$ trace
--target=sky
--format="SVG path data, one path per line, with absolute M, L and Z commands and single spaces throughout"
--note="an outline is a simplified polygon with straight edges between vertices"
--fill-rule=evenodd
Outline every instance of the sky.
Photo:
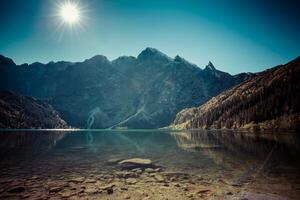
M 77 3 L 81 11 L 80 23 L 74 24 L 71 28 L 67 23 L 61 26 L 62 20 L 57 14 L 64 0 L 0 0 L 0 54 L 12 58 L 17 64 L 39 62 L 47 63 L 51 61 L 82 61 L 98 54 L 105 55 L 111 60 L 123 55 L 137 56 L 145 47 L 153 47 L 172 57 L 179 55 L 202 68 L 210 61 L 220 70 L 235 74 L 241 72 L 257 72 L 289 61 L 300 55 L 300 14 L 299 10 L 300 5 L 297 1 L 285 0 L 171 0 L 68 0 Z

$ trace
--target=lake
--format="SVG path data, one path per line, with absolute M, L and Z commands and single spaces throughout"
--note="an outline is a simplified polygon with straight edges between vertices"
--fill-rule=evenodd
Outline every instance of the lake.
M 51 131 L 25 130 L 1 130 L 0 135 L 0 199 L 154 199 L 300 199 L 300 140 L 299 133 L 282 131 L 274 132 L 260 132 L 256 133 L 231 131 L 192 131 L 126 130 L 117 131 L 107 130 Z M 137 158 L 148 163 L 125 161 L 133 158 Z

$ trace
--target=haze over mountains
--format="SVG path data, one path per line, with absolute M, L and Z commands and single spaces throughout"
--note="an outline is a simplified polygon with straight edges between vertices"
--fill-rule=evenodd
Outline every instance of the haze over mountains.
M 47 64 L 38 63 L 17 65 L 9 58 L 0 56 L 0 90 L 8 90 L 31 96 L 45 101 L 50 104 L 59 112 L 61 116 L 70 126 L 84 128 L 116 128 L 120 127 L 135 128 L 157 128 L 167 126 L 175 119 L 176 113 L 183 109 L 200 105 L 221 92 L 252 77 L 251 73 L 244 73 L 233 76 L 227 73 L 217 70 L 211 62 L 203 69 L 190 63 L 180 56 L 172 58 L 153 48 L 146 48 L 137 57 L 123 56 L 111 61 L 104 56 L 99 55 L 81 62 L 74 63 L 70 62 L 51 62 Z

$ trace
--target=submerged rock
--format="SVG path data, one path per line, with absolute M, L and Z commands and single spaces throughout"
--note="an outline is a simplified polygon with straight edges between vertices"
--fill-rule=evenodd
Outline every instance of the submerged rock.
M 83 191 L 86 193 L 90 194 L 94 194 L 98 192 L 98 189 L 93 187 L 89 187 L 91 188 L 87 188 Z
M 207 188 L 204 188 L 200 189 L 197 193 L 199 194 L 206 193 L 210 191 L 211 190 Z
M 139 165 L 147 165 L 152 164 L 152 161 L 149 159 L 133 158 L 131 159 L 124 160 L 119 162 L 119 164 L 124 164 L 129 163 Z
M 146 167 L 145 172 L 151 173 L 154 173 L 156 171 L 152 168 L 147 168 Z
M 107 185 L 106 185 L 102 187 L 101 187 L 98 189 L 105 190 L 113 189 L 114 186 L 115 188 L 115 184 L 109 184 Z
M 135 172 L 116 172 L 115 175 L 119 178 L 126 178 L 124 179 L 129 178 L 134 178 L 138 176 L 139 175 Z
M 133 172 L 137 174 L 142 174 L 143 170 L 142 172 L 142 169 L 138 168 L 134 168 L 133 170 L 132 168 L 132 172 Z
M 126 183 L 129 184 L 133 184 L 137 183 L 137 179 L 133 178 L 128 178 L 127 180 L 126 178 Z
M 126 199 L 130 199 L 130 196 L 127 194 L 122 198 Z
M 102 192 L 102 191 L 106 191 L 107 194 L 113 194 L 114 190 L 114 187 L 116 187 L 116 184 L 112 183 L 101 187 L 99 187 L 99 191 Z
M 96 183 L 96 180 L 94 179 L 88 179 L 84 182 L 87 183 Z
M 69 182 L 80 183 L 82 183 L 85 179 L 82 177 L 76 177 L 78 178 L 74 178 L 70 180 L 69 181 Z
M 60 187 L 53 187 L 49 189 L 49 192 L 52 193 L 56 193 L 62 190 L 64 188 Z
M 8 191 L 8 193 L 20 193 L 25 191 L 25 188 L 22 186 L 15 186 L 17 187 L 10 188 Z
M 154 178 L 159 182 L 164 182 L 165 180 L 163 176 L 159 174 L 155 174 Z
M 121 161 L 118 163 L 121 167 L 122 168 L 128 169 L 139 168 L 151 168 L 151 167 L 153 168 L 154 166 L 151 160 L 149 159 L 135 158 L 131 158 L 133 159 L 129 159 Z
M 113 188 L 109 188 L 105 191 L 107 191 L 107 194 L 112 194 L 113 192 Z
M 69 198 L 75 194 L 73 193 L 72 193 L 69 191 L 65 191 L 61 193 L 61 197 L 64 198 Z

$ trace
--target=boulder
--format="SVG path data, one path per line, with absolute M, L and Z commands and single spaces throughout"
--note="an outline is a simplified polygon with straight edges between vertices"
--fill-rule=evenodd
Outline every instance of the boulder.
M 149 168 L 153 168 L 154 166 L 151 160 L 149 159 L 135 158 L 131 158 L 133 159 L 129 159 L 121 161 L 118 163 L 121 167 L 122 168 L 126 169 L 143 168 L 141 169 Z

